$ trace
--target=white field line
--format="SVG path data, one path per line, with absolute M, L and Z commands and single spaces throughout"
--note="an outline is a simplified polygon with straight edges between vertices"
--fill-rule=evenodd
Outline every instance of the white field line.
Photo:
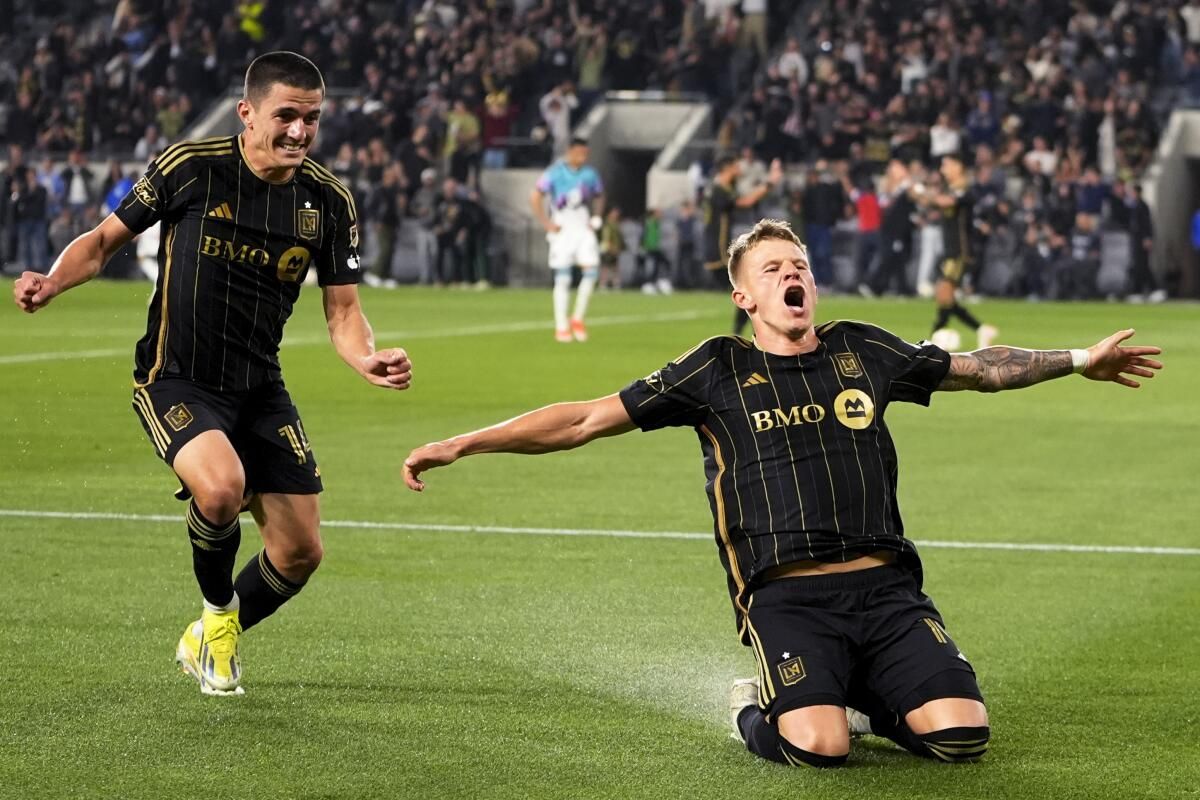
M 323 520 L 321 526 L 335 528 L 476 534 L 534 535 L 543 536 L 589 536 L 610 538 L 712 540 L 713 533 L 670 531 L 609 530 L 603 529 L 433 524 L 339 520 Z M 1061 544 L 1056 543 L 978 542 L 927 540 L 914 540 L 915 545 L 926 548 L 1039 552 L 1086 553 L 1146 555 L 1200 556 L 1200 548 Z M 183 514 L 173 515 L 0 509 L 0 517 L 64 519 L 78 521 L 109 521 L 151 523 L 179 523 Z
M 408 340 L 455 338 L 553 329 L 553 322 L 547 319 L 511 322 L 443 329 L 375 332 L 375 339 L 382 344 L 393 342 L 401 346 Z M 83 350 L 25 353 L 0 356 L 0 365 L 124 356 L 133 357 L 133 340 L 127 347 Z M 643 323 L 663 323 L 692 320 L 717 315 L 717 307 L 712 311 L 693 310 L 646 315 L 622 315 L 594 317 L 588 320 L 588 325 L 593 327 Z M 328 343 L 328 336 L 286 336 L 281 346 L 308 346 Z

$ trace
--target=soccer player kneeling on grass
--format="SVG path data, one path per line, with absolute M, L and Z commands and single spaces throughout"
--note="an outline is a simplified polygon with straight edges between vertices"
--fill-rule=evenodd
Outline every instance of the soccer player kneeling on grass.
M 158 157 L 112 215 L 67 246 L 48 275 L 26 272 L 14 284 L 14 300 L 23 311 L 35 312 L 59 294 L 94 277 L 113 254 L 156 221 L 162 223 L 161 265 L 145 335 L 136 346 L 133 407 L 158 455 L 171 466 L 181 482 L 195 575 L 203 598 L 202 617 L 187 626 L 176 648 L 176 660 L 206 694 L 241 693 L 238 636 L 299 592 L 322 559 L 319 519 L 320 473 L 300 419 L 283 382 L 277 355 L 283 331 L 310 265 L 316 271 L 331 339 L 339 355 L 366 380 L 384 388 L 407 389 L 412 367 L 403 349 L 375 351 L 371 329 L 360 307 L 357 286 L 360 276 L 355 204 L 347 188 L 307 155 L 316 137 L 324 91 L 322 75 L 310 60 L 291 52 L 260 55 L 248 68 L 238 112 L 245 128 L 241 134 L 173 145 Z M 233 579 L 233 569 L 241 537 L 239 514 L 245 505 L 253 513 L 265 545 Z
M 813 323 L 818 297 L 803 245 L 787 224 L 766 219 L 730 246 L 728 266 L 733 302 L 751 317 L 755 340 L 723 335 L 704 341 L 661 369 L 604 399 L 551 405 L 484 429 L 417 448 L 405 459 L 404 478 L 411 490 L 423 491 L 422 473 L 469 455 L 489 452 L 542 453 L 573 448 L 597 438 L 670 426 L 693 427 L 702 450 L 719 557 L 725 567 L 740 638 L 755 654 L 759 675 L 733 684 L 730 722 L 751 753 L 786 765 L 837 766 L 848 758 L 851 729 L 886 736 L 918 755 L 949 761 L 973 760 L 985 754 L 989 737 L 988 718 L 972 667 L 955 645 L 932 601 L 921 592 L 921 564 L 914 545 L 905 537 L 896 501 L 897 456 L 882 416 L 892 401 L 928 404 L 933 391 L 1015 389 L 1078 372 L 1091 379 L 1138 387 L 1130 375 L 1148 378 L 1160 367 L 1156 347 L 1121 347 L 1133 330 L 1120 331 L 1086 350 L 1033 351 L 1001 346 L 952 355 L 931 344 L 912 345 L 878 327 L 858 322 Z

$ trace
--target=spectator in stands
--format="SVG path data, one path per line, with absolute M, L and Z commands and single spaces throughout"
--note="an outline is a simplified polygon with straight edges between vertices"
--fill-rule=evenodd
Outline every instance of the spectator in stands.
M 643 292 L 649 294 L 663 293 L 670 294 L 673 288 L 668 277 L 669 263 L 663 251 L 661 212 L 655 208 L 649 208 L 643 220 L 638 252 L 638 277 L 634 282 L 640 285 Z
M 1179 13 L 1186 26 L 1186 37 L 1189 44 L 1193 46 L 1200 46 L 1200 0 L 1188 0 L 1186 4 L 1182 6 Z
M 1082 178 L 1076 186 L 1076 206 L 1079 213 L 1083 213 L 1091 216 L 1094 222 L 1098 222 L 1108 197 L 1109 189 L 1101 180 L 1098 169 L 1092 164 L 1084 168 Z
M 844 215 L 846 199 L 843 189 L 831 170 L 827 161 L 820 160 L 807 172 L 803 199 L 805 240 L 815 281 L 820 289 L 827 291 L 833 289 L 835 283 L 833 269 L 833 228 Z
M 16 94 L 16 106 L 9 111 L 5 129 L 6 137 L 9 143 L 27 148 L 33 147 L 37 142 L 39 135 L 39 125 L 33 102 L 33 93 L 27 89 L 19 89 Z
M 855 284 L 863 294 L 871 294 L 867 281 L 874 271 L 878 269 L 880 252 L 882 215 L 879 199 L 871 178 L 865 175 L 859 178 L 857 186 L 852 182 L 848 174 L 843 174 L 841 178 L 843 187 L 854 208 L 856 223 L 855 269 Z
M 398 160 L 409 183 L 409 193 L 415 193 L 420 185 L 424 185 L 424 173 L 434 165 L 434 156 L 430 141 L 431 137 L 427 125 L 415 125 L 409 138 L 400 145 Z M 421 184 L 417 184 L 417 180 L 421 180 Z
M 738 197 L 747 195 L 766 182 L 768 174 L 768 167 L 756 154 L 752 147 L 747 146 L 740 149 L 738 160 L 738 170 L 735 190 Z M 753 205 L 735 208 L 733 219 L 735 229 L 743 227 L 749 228 L 763 215 L 759 213 L 761 202 Z
M 553 146 L 554 157 L 560 157 L 564 154 L 571 139 L 571 112 L 579 103 L 574 94 L 572 84 L 568 81 L 554 87 L 542 97 L 538 104 Z
M 131 174 L 123 174 L 119 163 L 115 160 L 111 160 L 108 165 L 108 172 L 102 185 L 100 193 L 104 198 L 101 212 L 102 216 L 114 212 L 133 187 L 136 177 Z
M 673 282 L 676 287 L 685 289 L 702 288 L 703 282 L 701 271 L 700 254 L 701 227 L 695 204 L 689 199 L 685 199 L 680 205 L 674 221 L 677 247 Z
M 492 221 L 491 216 L 484 205 L 477 189 L 468 188 L 459 191 L 465 216 L 465 229 L 461 235 L 463 258 L 463 283 L 480 290 L 489 288 L 492 283 L 490 255 L 489 250 Z
M 4 171 L 0 176 L 0 267 L 16 261 L 18 250 L 18 238 L 14 212 L 15 201 L 21 189 L 25 164 L 24 148 L 20 144 L 10 143 L 8 149 L 8 162 Z
M 392 270 L 392 265 L 405 197 L 401 184 L 403 170 L 399 163 L 386 165 L 378 182 L 367 195 L 363 210 L 369 229 L 369 243 L 373 257 L 363 274 L 363 279 L 368 285 L 392 288 L 396 283 Z
M 511 136 L 518 112 L 507 91 L 502 90 L 488 93 L 485 97 L 481 136 L 481 145 L 483 149 L 482 166 L 491 169 L 502 169 L 507 165 L 508 159 L 504 141 Z
M 939 163 L 942 156 L 961 153 L 963 144 L 961 131 L 951 113 L 946 110 L 938 114 L 935 124 L 929 130 L 930 142 L 929 156 L 932 163 Z
M 870 296 L 880 295 L 894 286 L 897 293 L 903 295 L 911 294 L 906 273 L 912 254 L 912 245 L 916 207 L 910 195 L 912 187 L 908 169 L 900 159 L 892 159 L 889 163 L 880 188 L 879 199 L 882 215 L 880 227 L 880 256 L 873 270 L 864 273 L 863 281 L 859 286 L 860 293 Z
M 82 232 L 82 228 L 76 224 L 69 210 L 64 207 L 60 207 L 58 212 L 51 220 L 48 227 L 48 236 L 50 252 L 60 253 Z
M 1059 300 L 1089 299 L 1095 295 L 1100 255 L 1100 239 L 1092 220 L 1087 214 L 1076 214 L 1075 223 L 1066 240 L 1066 245 L 1060 249 L 1059 256 L 1052 265 L 1050 279 L 1050 296 Z
M 608 56 L 608 38 L 602 28 L 589 26 L 577 33 L 576 72 L 577 93 L 580 104 L 580 110 L 585 113 L 595 102 L 603 92 L 606 78 L 605 72 Z
M 40 161 L 36 173 L 38 182 L 47 190 L 48 216 L 52 219 L 57 217 L 63 206 L 64 190 L 64 185 L 52 159 L 47 156 Z M 60 249 L 53 252 L 61 252 Z
M 447 128 L 443 153 L 445 161 L 444 171 L 461 184 L 470 184 L 477 172 L 481 153 L 480 140 L 480 123 L 474 112 L 470 110 L 462 96 L 454 100 L 451 111 L 446 115 Z
M 437 243 L 436 261 L 434 271 L 434 285 L 461 285 L 464 280 L 464 261 L 466 238 L 466 227 L 469 221 L 469 217 L 465 209 L 458 182 L 453 177 L 446 177 L 443 182 L 441 194 L 435 208 L 433 230 Z
M 741 0 L 740 6 L 741 14 L 740 39 L 740 47 L 753 50 L 760 61 L 766 58 L 768 50 L 767 23 L 768 15 L 768 0 Z
M 942 191 L 943 179 L 937 170 L 927 171 L 922 162 L 914 161 L 908 165 L 914 181 L 913 194 L 918 204 L 919 246 L 916 285 L 917 293 L 923 297 L 933 297 L 935 271 L 942 258 L 944 249 L 940 208 L 928 201 Z
M 1009 288 L 1009 295 L 1023 296 L 1031 300 L 1041 299 L 1045 291 L 1045 275 L 1049 250 L 1047 228 L 1043 220 L 1043 212 L 1038 191 L 1030 186 L 1022 192 L 1020 204 L 1011 216 L 1011 223 L 1015 245 L 1012 257 L 1014 272 Z
M 1140 183 L 1132 182 L 1126 201 L 1129 210 L 1130 270 L 1128 281 L 1127 299 L 1133 302 L 1145 300 L 1152 302 L 1161 302 L 1166 299 L 1166 294 L 1150 267 L 1150 255 L 1153 247 L 1154 229 L 1152 217 L 1150 210 L 1144 199 Z
M 620 272 L 619 265 L 620 257 L 625 249 L 625 241 L 621 226 L 620 209 L 612 205 L 607 211 L 599 233 L 600 267 L 598 286 L 599 290 L 614 290 L 620 288 Z
M 48 266 L 48 235 L 47 196 L 45 188 L 38 183 L 33 169 L 26 166 L 14 175 L 14 189 L 12 215 L 15 224 L 17 237 L 17 260 L 25 271 L 43 272 Z
M 149 124 L 146 128 L 134 147 L 133 154 L 135 160 L 147 163 L 155 157 L 168 146 L 168 141 L 155 124 Z
M 777 62 L 777 67 L 780 77 L 786 81 L 795 81 L 802 87 L 808 83 L 809 77 L 809 68 L 801 49 L 799 40 L 794 37 L 789 37 L 784 51 L 780 56 Z
M 437 271 L 437 208 L 440 203 L 436 185 L 437 173 L 431 166 L 421 171 L 419 184 L 408 204 L 409 213 L 415 223 L 414 230 L 417 241 L 420 274 L 419 281 L 423 284 L 440 283 L 440 277 Z
M 1057 153 L 1050 149 L 1046 138 L 1042 136 L 1035 136 L 1031 147 L 1024 157 L 1025 168 L 1033 175 L 1047 181 L 1053 177 L 1057 169 L 1059 158 Z
M 84 151 L 77 149 L 70 151 L 67 164 L 59 174 L 64 186 L 64 201 L 77 221 L 85 217 L 88 209 L 97 199 L 96 176 L 88 164 L 88 158 Z
M 993 109 L 991 92 L 983 91 L 979 95 L 975 106 L 968 115 L 965 130 L 968 142 L 973 146 L 986 145 L 994 147 L 1001 133 L 1000 121 Z

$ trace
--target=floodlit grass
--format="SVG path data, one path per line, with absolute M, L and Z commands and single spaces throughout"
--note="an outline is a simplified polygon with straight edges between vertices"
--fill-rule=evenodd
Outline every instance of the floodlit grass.
M 727 737 L 726 692 L 732 679 L 753 673 L 751 654 L 738 644 L 714 545 L 705 540 L 348 527 L 343 522 L 701 533 L 710 530 L 697 442 L 689 430 L 635 433 L 551 457 L 489 456 L 430 473 L 423 496 L 403 489 L 398 468 L 410 448 L 554 401 L 610 394 L 730 323 L 727 301 L 713 295 L 597 294 L 591 342 L 561 346 L 552 339 L 548 291 L 460 292 L 404 289 L 362 292 L 381 345 L 407 346 L 417 371 L 411 392 L 384 393 L 355 378 L 326 343 L 316 292 L 306 292 L 291 323 L 282 362 L 324 474 L 327 560 L 304 593 L 244 639 L 246 697 L 207 698 L 171 665 L 175 640 L 199 607 L 182 522 L 0 515 L 0 681 L 0 797 L 736 798 L 1154 798 L 1198 796 L 1200 556 L 923 548 L 928 590 L 979 673 L 992 715 L 993 749 L 981 764 L 954 768 L 918 760 L 877 739 L 856 743 L 847 768 L 831 772 L 788 770 L 753 758 Z M 911 538 L 922 541 L 1199 547 L 1200 326 L 1196 307 L 985 303 L 976 310 L 1000 328 L 1002 342 L 1035 347 L 1086 346 L 1121 326 L 1138 327 L 1136 341 L 1163 345 L 1168 370 L 1137 392 L 1071 378 L 1020 393 L 936 395 L 932 409 L 895 406 L 887 417 L 901 455 L 901 499 Z M 146 285 L 99 283 L 80 288 L 33 317 L 0 312 L 0 510 L 179 516 L 171 473 L 156 458 L 129 406 L 132 344 L 143 331 Z M 928 303 L 832 299 L 821 301 L 819 318 L 866 318 L 913 340 L 928 333 Z

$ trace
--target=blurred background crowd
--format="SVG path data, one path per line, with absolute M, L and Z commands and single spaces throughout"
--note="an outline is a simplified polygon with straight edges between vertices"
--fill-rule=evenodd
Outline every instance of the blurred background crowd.
M 1159 300 L 1170 287 L 1137 269 L 1148 256 L 1153 223 L 1138 186 L 1171 108 L 1200 101 L 1200 0 L 808 0 L 496 0 L 284 3 L 279 0 L 122 0 L 112 3 L 0 0 L 0 14 L 8 23 L 0 39 L 0 130 L 9 150 L 0 182 L 0 265 L 42 270 L 67 242 L 113 207 L 152 158 L 241 80 L 246 64 L 258 53 L 286 47 L 304 53 L 322 68 L 329 90 L 315 156 L 353 188 L 368 235 L 365 254 L 371 282 L 391 286 L 397 278 L 480 287 L 503 281 L 504 254 L 492 232 L 492 216 L 479 191 L 481 170 L 548 165 L 591 106 L 611 90 L 655 90 L 708 99 L 714 110 L 714 141 L 692 159 L 692 196 L 675 208 L 651 209 L 635 220 L 613 214 L 607 247 L 618 256 L 612 282 L 655 291 L 716 285 L 700 268 L 705 193 L 719 153 L 740 154 L 739 192 L 762 182 L 773 159 L 783 161 L 786 180 L 735 219 L 744 226 L 766 213 L 790 218 L 809 240 L 830 235 L 832 247 L 818 253 L 827 290 L 910 293 L 927 290 L 939 246 L 937 212 L 921 203 L 922 194 L 937 187 L 939 156 L 961 152 L 971 170 L 979 269 L 972 279 L 977 291 L 1035 298 L 1083 298 L 1112 293 Z M 903 270 L 889 275 L 883 250 L 910 246 Z M 406 269 L 396 242 L 418 241 L 416 270 Z M 1104 260 L 1123 262 L 1121 285 L 1100 280 Z

